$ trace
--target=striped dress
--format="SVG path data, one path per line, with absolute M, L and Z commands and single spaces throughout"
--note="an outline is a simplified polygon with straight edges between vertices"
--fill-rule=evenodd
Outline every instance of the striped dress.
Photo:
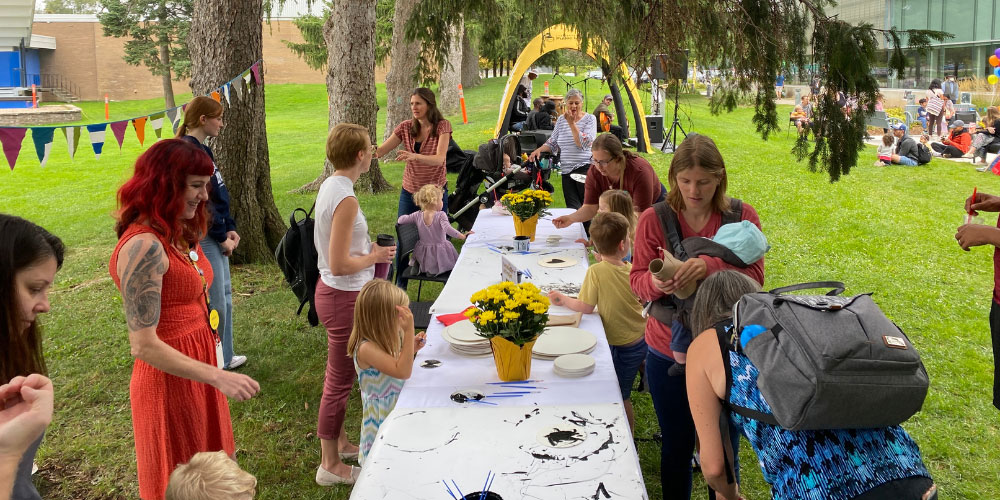
M 363 407 L 363 412 L 359 445 L 360 449 L 359 464 L 363 464 L 375 440 L 379 427 L 395 406 L 404 381 L 400 379 L 387 375 L 372 367 L 361 369 L 357 362 L 357 350 L 354 354 L 354 364 L 358 377 Z M 363 340 L 361 344 L 368 342 Z

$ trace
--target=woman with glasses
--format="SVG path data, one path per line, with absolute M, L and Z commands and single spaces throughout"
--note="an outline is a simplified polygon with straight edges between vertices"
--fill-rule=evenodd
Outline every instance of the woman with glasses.
M 528 156 L 531 161 L 537 161 L 545 151 L 560 154 L 560 172 L 562 176 L 562 187 L 567 208 L 579 209 L 584 203 L 584 181 L 582 177 L 586 175 L 590 165 L 591 154 L 590 149 L 597 134 L 597 124 L 596 117 L 584 111 L 582 105 L 582 93 L 576 89 L 571 89 L 566 94 L 566 112 L 557 119 L 553 132 L 548 140 Z
M 654 203 L 665 200 L 666 189 L 657 177 L 655 172 L 646 159 L 629 152 L 625 152 L 618 138 L 609 132 L 596 137 L 591 146 L 591 160 L 586 180 L 582 206 L 571 214 L 555 218 L 552 223 L 558 228 L 563 228 L 575 222 L 587 222 L 597 214 L 599 197 L 606 191 L 616 189 L 624 190 L 631 195 L 636 212 L 640 214 Z

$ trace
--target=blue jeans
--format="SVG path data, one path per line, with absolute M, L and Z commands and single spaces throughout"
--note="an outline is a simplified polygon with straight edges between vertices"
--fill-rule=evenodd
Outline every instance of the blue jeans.
M 899 159 L 898 164 L 900 164 L 906 166 L 916 166 L 918 165 L 917 161 L 910 158 L 906 156 L 900 156 Z
M 622 398 L 624 400 L 629 400 L 635 378 L 638 372 L 639 367 L 647 354 L 647 345 L 642 338 L 638 343 L 627 347 L 610 345 L 610 348 L 613 364 L 620 387 Z
M 214 278 L 209 289 L 209 298 L 211 307 L 218 311 L 220 319 L 218 331 L 222 343 L 224 362 L 224 366 L 229 366 L 233 356 L 232 311 L 232 295 L 229 257 L 224 256 L 220 244 L 210 237 L 206 237 L 200 242 L 203 252 L 211 265 L 213 270 Z
M 397 217 L 410 214 L 419 211 L 420 207 L 413 202 L 413 193 L 411 193 L 405 189 L 401 188 L 397 213 Z M 443 194 L 442 198 L 443 204 L 442 210 L 447 214 L 448 212 L 448 185 L 446 182 L 442 188 Z

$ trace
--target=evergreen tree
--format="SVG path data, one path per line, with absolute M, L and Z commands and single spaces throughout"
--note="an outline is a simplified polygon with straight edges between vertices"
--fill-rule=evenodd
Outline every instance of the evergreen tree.
M 191 63 L 187 40 L 190 31 L 193 0 L 99 0 L 104 12 L 97 14 L 105 36 L 126 38 L 124 59 L 128 64 L 136 66 L 145 65 L 153 75 L 161 76 L 166 107 L 175 107 L 172 78 L 185 78 L 191 75 Z
M 623 62 L 633 67 L 646 68 L 653 55 L 692 48 L 703 61 L 714 61 L 730 75 L 713 96 L 712 111 L 733 110 L 741 99 L 749 97 L 755 105 L 754 126 L 764 139 L 779 129 L 773 86 L 777 73 L 791 67 L 806 68 L 807 48 L 811 48 L 811 64 L 825 69 L 821 75 L 825 91 L 813 111 L 819 139 L 814 144 L 801 137 L 792 150 L 801 160 L 808 156 L 810 169 L 824 169 L 833 182 L 855 165 L 865 134 L 864 115 L 873 111 L 879 88 L 873 73 L 879 41 L 885 41 L 890 51 L 890 69 L 900 75 L 905 69 L 906 59 L 900 47 L 904 44 L 911 50 L 925 51 L 932 40 L 943 40 L 951 35 L 933 30 L 875 29 L 869 24 L 852 25 L 825 13 L 824 6 L 834 3 L 830 0 L 620 0 L 613 2 L 580 2 L 576 0 L 549 0 L 543 9 L 533 0 L 425 0 L 407 22 L 407 37 L 421 41 L 425 50 L 434 56 L 420 68 L 423 73 L 441 65 L 451 43 L 450 27 L 462 17 L 497 20 L 486 31 L 501 32 L 524 12 L 542 27 L 567 23 L 580 33 L 584 48 L 597 38 L 607 43 L 611 67 Z M 836 104 L 837 92 L 843 92 L 855 105 L 855 112 L 847 116 Z M 495 47 L 486 44 L 484 54 L 493 59 Z

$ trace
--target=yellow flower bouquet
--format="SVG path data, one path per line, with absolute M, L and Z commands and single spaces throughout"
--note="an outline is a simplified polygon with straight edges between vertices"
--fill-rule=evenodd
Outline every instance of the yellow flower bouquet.
M 538 215 L 545 215 L 548 213 L 545 209 L 552 204 L 552 196 L 548 191 L 542 190 L 527 189 L 516 193 L 508 193 L 503 195 L 500 200 L 502 204 L 512 215 L 521 219 L 526 220 Z
M 498 336 L 508 340 L 520 346 L 535 339 L 545 329 L 548 319 L 549 298 L 533 284 L 528 282 L 517 284 L 505 281 L 474 293 L 470 299 L 476 308 L 468 310 L 465 314 L 472 322 L 480 336 L 487 338 Z
M 502 196 L 500 200 L 503 206 L 513 215 L 516 236 L 529 236 L 531 241 L 534 241 L 537 222 L 539 216 L 548 214 L 547 208 L 552 202 L 551 194 L 547 191 L 527 189 L 517 193 L 508 193 Z
M 533 345 L 546 326 L 548 318 L 549 299 L 534 285 L 530 283 L 515 284 L 511 282 L 503 282 L 474 293 L 470 299 L 476 308 L 468 310 L 465 314 L 472 322 L 479 336 L 489 339 L 499 378 L 504 381 L 526 380 L 530 377 L 531 357 Z

